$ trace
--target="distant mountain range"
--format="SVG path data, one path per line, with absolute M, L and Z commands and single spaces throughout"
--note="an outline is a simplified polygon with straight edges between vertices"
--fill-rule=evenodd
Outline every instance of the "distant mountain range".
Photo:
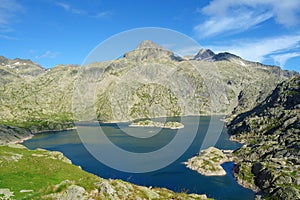
M 275 88 L 277 84 L 295 74 L 296 72 L 287 71 L 275 66 L 268 66 L 258 63 L 247 61 L 235 55 L 228 53 L 215 54 L 210 50 L 201 50 L 191 59 L 182 58 L 150 41 L 143 41 L 137 48 L 130 52 L 125 53 L 123 58 L 104 62 L 96 62 L 84 67 L 69 65 L 59 65 L 51 69 L 45 69 L 29 60 L 16 59 L 10 60 L 0 56 L 0 74 L 1 78 L 0 91 L 0 124 L 13 125 L 29 128 L 35 132 L 46 129 L 58 129 L 69 127 L 71 122 L 78 119 L 109 121 L 119 121 L 166 116 L 223 114 L 230 115 L 235 115 L 252 108 L 260 102 Z M 95 96 L 94 101 L 83 110 L 78 110 L 74 120 L 72 107 L 79 108 L 73 100 L 74 84 L 87 94 L 90 90 Z M 93 82 L 95 88 L 87 88 L 89 80 Z M 86 113 L 97 112 L 93 116 Z M 82 80 L 88 76 L 88 80 Z M 76 84 L 81 81 L 81 85 Z
M 13 81 L 21 80 L 23 78 L 32 78 L 44 72 L 46 70 L 39 65 L 35 63 L 30 60 L 26 60 L 17 58 L 12 60 L 10 60 L 2 56 L 0 56 L 0 74 L 1 78 L 0 80 L 0 84 L 5 84 L 10 82 Z

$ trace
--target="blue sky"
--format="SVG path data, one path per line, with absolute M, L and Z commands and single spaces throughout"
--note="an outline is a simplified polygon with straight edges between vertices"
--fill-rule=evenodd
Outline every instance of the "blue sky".
M 300 1 L 296 0 L 238 0 L 177 0 L 154 0 L 150 1 L 136 0 L 123 1 L 93 0 L 0 0 L 0 54 L 11 59 L 17 57 L 30 59 L 47 68 L 60 64 L 81 64 L 90 51 L 100 43 L 110 37 L 121 32 L 131 29 L 145 27 L 161 27 L 178 31 L 191 37 L 205 48 L 209 48 L 216 52 L 228 51 L 249 60 L 278 65 L 285 69 L 300 71 Z M 191 47 L 187 54 L 194 53 L 198 50 Z

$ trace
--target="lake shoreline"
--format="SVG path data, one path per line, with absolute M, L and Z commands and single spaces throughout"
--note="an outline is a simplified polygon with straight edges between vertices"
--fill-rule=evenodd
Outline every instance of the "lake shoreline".
M 261 196 L 261 190 L 254 184 L 252 184 L 248 182 L 246 182 L 238 177 L 239 173 L 237 169 L 238 168 L 237 165 L 239 163 L 234 160 L 238 159 L 237 157 L 233 155 L 233 152 L 231 155 L 234 163 L 234 167 L 232 171 L 232 174 L 237 183 L 245 188 L 252 190 L 256 195 L 257 197 L 260 196 Z M 230 135 L 229 139 L 230 141 L 239 143 L 243 145 L 243 146 L 239 148 L 239 149 L 243 147 L 246 143 L 246 141 L 241 141 L 235 138 L 234 135 L 227 134 Z
M 77 128 L 75 124 L 73 127 L 57 130 L 48 130 L 34 131 L 36 132 L 30 131 L 32 135 L 29 136 L 24 138 L 20 138 L 20 139 L 16 141 L 10 142 L 7 144 L 20 144 L 27 140 L 31 139 L 36 135 L 44 133 L 54 133 L 62 131 L 76 130 Z M 82 121 L 76 122 L 79 123 L 85 122 L 87 123 L 91 122 L 94 123 L 105 124 L 124 123 L 128 123 L 133 122 L 133 120 L 115 121 L 100 121 L 92 120 L 90 121 Z M 256 187 L 254 186 L 250 186 L 246 184 L 245 184 L 237 178 L 237 174 L 232 170 L 231 173 L 232 175 L 235 179 L 237 183 L 245 188 L 250 189 L 255 193 L 260 192 L 254 188 Z M 173 117 L 208 117 L 212 115 L 189 115 L 187 116 L 170 116 Z M 233 142 L 237 142 L 241 144 L 245 144 L 245 141 L 240 141 L 235 139 L 230 135 L 227 133 L 230 137 L 229 136 L 229 140 Z M 132 127 L 143 127 L 141 128 L 148 127 L 155 127 L 157 126 L 139 125 L 130 124 L 127 126 Z M 225 122 L 225 117 L 226 116 L 217 114 L 213 116 L 223 116 L 223 118 L 219 121 Z M 235 166 L 236 162 L 234 161 L 234 157 L 231 153 L 231 160 L 234 164 Z M 182 127 L 175 129 L 179 129 L 184 128 L 184 124 Z M 165 128 L 167 127 L 158 126 L 161 128 Z M 161 118 L 168 117 L 166 116 L 162 116 L 164 117 L 159 117 Z M 142 120 L 140 119 L 134 119 L 137 120 Z M 73 122 L 72 122 L 72 123 L 77 124 Z M 201 174 L 204 175 L 206 174 Z
M 114 123 L 100 122 L 100 123 L 97 121 L 85 121 L 84 123 L 83 121 L 81 122 L 83 126 L 87 126 L 89 125 L 89 122 L 91 122 L 90 125 L 92 125 L 92 127 L 98 123 L 101 125 L 106 126 L 110 129 L 119 129 L 118 125 L 114 126 L 116 125 L 111 126 L 108 124 L 112 124 Z M 156 187 L 167 187 L 167 186 L 158 182 L 156 186 L 156 183 L 152 181 L 151 181 L 148 183 L 141 183 L 137 181 L 135 181 L 131 182 L 136 184 Z M 200 117 L 202 116 L 187 116 L 189 120 L 192 119 L 188 124 L 187 122 L 185 128 L 187 128 L 186 132 L 187 131 L 188 131 L 191 124 L 195 125 L 198 120 L 201 119 L 196 117 Z M 242 191 L 246 190 L 245 189 L 249 190 L 247 189 L 249 188 L 245 188 L 243 185 L 237 184 L 236 180 L 235 180 L 232 178 L 232 184 L 237 186 L 233 186 L 235 187 L 244 188 L 242 189 L 237 189 L 237 191 L 243 190 Z M 203 117 L 207 117 L 201 120 L 201 121 L 208 125 L 211 121 L 211 120 L 210 116 L 203 116 Z M 226 169 L 227 175 L 228 176 L 224 176 L 224 178 L 229 176 L 231 177 L 233 177 L 233 172 L 230 168 L 230 170 Z M 180 161 L 179 165 L 182 166 L 182 162 L 186 161 L 187 160 L 195 155 L 195 153 L 188 155 L 185 160 Z M 224 136 L 222 138 L 229 142 L 229 135 L 228 135 L 225 130 L 223 133 Z M 88 167 L 85 167 L 87 171 L 96 174 L 101 177 L 102 176 L 101 173 L 98 174 L 94 171 Z M 232 147 L 221 148 L 223 147 L 219 147 L 217 148 L 224 149 L 232 149 L 232 150 L 237 148 L 241 145 L 235 145 Z M 188 174 L 183 176 L 190 176 L 190 174 L 193 174 L 192 170 L 185 169 L 188 170 L 183 174 Z M 209 189 L 202 192 L 200 193 L 213 194 L 215 193 Z M 168 188 L 174 191 L 177 191 L 176 187 L 173 187 L 171 183 L 171 186 Z M 126 124 L 129 122 L 126 123 L 121 125 L 122 127 L 126 126 L 126 127 L 130 124 Z M 118 178 L 122 179 L 122 176 L 121 177 L 118 175 L 113 175 L 117 178 Z M 252 192 L 253 196 L 254 195 L 256 194 L 251 190 L 250 189 L 248 194 Z M 50 132 L 49 135 L 52 138 L 56 138 L 60 136 L 58 136 L 52 137 Z M 108 176 L 104 175 L 105 178 L 109 178 L 112 176 Z M 78 164 L 78 165 L 82 166 L 85 164 L 79 163 Z M 183 184 L 182 187 L 190 187 L 188 186 L 184 186 L 187 184 Z M 146 131 L 149 129 L 147 128 L 143 129 Z M 172 118 L 170 118 L 169 121 L 172 121 Z M 192 190 L 191 190 L 192 193 L 196 192 Z M 80 126 L 80 123 L 78 123 L 76 124 Z M 122 180 L 127 180 L 127 178 L 125 178 Z M 224 116 L 220 116 L 221 119 Z M 198 144 L 199 146 L 199 142 L 195 142 Z M 41 146 L 41 148 L 46 148 L 42 146 Z M 216 122 L 217 123 L 216 121 L 212 121 L 212 122 Z M 174 120 L 176 121 L 176 117 Z M 163 129 L 160 131 L 164 131 Z M 64 136 L 65 137 L 66 137 L 65 133 Z M 251 198 L 248 199 L 252 199 L 252 196 Z M 214 179 L 214 177 L 211 178 Z M 139 127 L 142 128 L 144 127 Z M 173 132 L 168 132 L 171 133 Z M 32 147 L 35 148 L 37 147 Z
M 52 133 L 64 131 L 75 130 L 78 128 L 76 127 L 71 127 L 73 128 L 69 128 L 57 130 L 44 130 L 36 132 L 29 131 L 31 132 L 29 133 L 32 134 L 23 138 L 19 138 L 18 140 L 12 141 L 7 142 L 7 145 L 12 144 L 19 144 L 23 143 L 23 142 L 31 139 L 36 135 L 44 133 L 48 133 L 50 132 Z
M 58 130 L 47 130 L 35 131 L 37 132 L 30 131 L 32 135 L 25 137 L 15 141 L 10 142 L 7 144 L 22 144 L 23 142 L 31 139 L 36 135 L 44 133 L 54 133 L 62 131 L 76 130 L 78 128 L 76 126 L 72 127 Z M 232 176 L 234 177 L 236 182 L 243 187 L 251 190 L 257 194 L 259 191 L 256 187 L 255 185 L 243 184 L 245 183 L 238 178 L 238 174 L 234 172 L 234 168 L 231 172 Z M 104 124 L 124 123 L 129 123 L 133 121 L 109 121 L 103 122 L 92 120 L 90 121 L 85 121 L 86 123 L 90 122 Z M 233 142 L 237 142 L 241 144 L 245 144 L 245 141 L 240 141 L 236 139 L 227 133 L 230 137 L 229 136 L 229 140 Z M 198 115 L 192 116 L 188 115 L 190 116 L 171 116 L 174 117 L 208 117 L 211 115 Z M 155 127 L 157 126 L 140 125 L 136 125 L 130 124 L 127 126 L 132 127 Z M 234 157 L 231 153 L 231 160 L 234 164 L 234 165 L 238 164 L 234 161 Z M 225 117 L 221 118 L 223 119 L 219 119 L 223 122 L 225 122 Z M 179 129 L 184 128 L 184 124 L 183 127 L 177 128 L 175 129 Z M 199 172 L 197 173 L 199 173 L 205 176 L 207 176 Z M 161 127 L 160 125 L 160 128 L 167 128 L 165 127 Z M 223 116 L 221 115 L 214 115 L 217 116 Z M 207 175 L 208 176 L 214 176 L 212 175 Z

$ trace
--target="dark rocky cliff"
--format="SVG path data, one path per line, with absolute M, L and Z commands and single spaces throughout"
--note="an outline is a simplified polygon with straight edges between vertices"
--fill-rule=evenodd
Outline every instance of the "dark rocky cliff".
M 236 159 L 235 173 L 240 183 L 253 188 L 257 187 L 267 196 L 271 199 L 299 199 L 300 197 L 300 104 L 300 76 L 298 75 L 278 85 L 272 93 L 260 104 L 250 111 L 243 113 L 234 118 L 228 125 L 228 132 L 233 135 L 232 138 L 246 144 L 235 152 Z

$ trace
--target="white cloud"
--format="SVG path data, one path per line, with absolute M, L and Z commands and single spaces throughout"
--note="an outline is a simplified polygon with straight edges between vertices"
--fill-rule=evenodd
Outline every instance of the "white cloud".
M 292 26 L 298 24 L 299 24 L 300 18 L 299 20 L 300 8 L 300 1 L 296 0 L 288 0 L 282 1 L 283 0 L 278 0 L 273 2 L 273 10 L 275 14 L 275 20 L 280 24 L 282 24 L 286 26 Z
M 223 32 L 229 31 L 240 32 L 248 29 L 272 17 L 272 13 L 264 13 L 260 15 L 254 17 L 254 13 L 243 13 L 236 17 L 224 17 L 220 19 L 216 19 L 216 18 L 208 20 L 202 24 L 198 25 L 194 28 L 197 32 L 201 33 L 202 36 L 205 37 L 213 35 L 216 35 Z
M 8 26 L 10 25 L 14 18 L 17 13 L 24 11 L 23 7 L 14 0 L 0 0 L 0 30 L 2 33 L 2 29 L 9 29 Z
M 36 50 L 32 49 L 30 49 L 29 52 L 31 54 L 35 54 L 36 52 Z
M 86 11 L 74 8 L 69 4 L 60 2 L 57 2 L 59 3 L 55 3 L 66 11 L 69 12 L 70 12 L 74 14 L 80 14 L 78 15 L 85 14 L 86 14 Z
M 58 2 L 57 5 L 63 8 L 64 10 L 69 11 L 71 7 L 71 6 L 65 3 Z
M 276 64 L 277 64 L 282 67 L 283 67 L 288 60 L 292 58 L 300 56 L 300 53 L 294 52 L 292 53 L 288 53 L 273 55 L 269 56 L 272 57 Z
M 18 40 L 18 38 L 13 37 L 6 35 L 0 34 L 0 38 L 8 40 Z
M 37 59 L 46 58 L 54 59 L 58 56 L 56 55 L 59 55 L 59 52 L 52 52 L 48 50 L 48 52 L 47 50 L 44 54 L 40 55 L 34 57 Z
M 287 27 L 297 25 L 300 20 L 300 1 L 267 0 L 263 1 L 259 0 L 238 0 L 240 1 L 232 0 L 212 0 L 210 4 L 201 9 L 197 11 L 209 18 L 202 23 L 194 27 L 194 29 L 200 37 L 207 37 L 223 33 L 234 32 L 241 32 L 256 26 L 265 21 L 269 19 L 274 18 L 277 23 L 283 25 Z
M 297 44 L 298 46 L 300 42 L 300 35 L 285 35 L 287 36 L 282 36 L 274 38 L 263 38 L 258 40 L 252 41 L 254 40 L 248 41 L 231 41 L 231 43 L 235 45 L 221 46 L 210 46 L 206 48 L 210 48 L 214 51 L 219 52 L 229 51 L 227 52 L 233 53 L 240 56 L 245 59 L 252 61 L 262 62 L 267 58 L 265 57 L 270 56 L 273 54 L 278 54 L 287 53 L 288 50 L 291 54 L 293 51 L 293 49 L 297 48 Z
M 106 18 L 110 17 L 113 13 L 110 11 L 105 11 L 97 13 L 94 17 L 97 18 Z
M 88 11 L 87 10 L 79 9 L 76 8 L 70 4 L 65 3 L 61 2 L 57 2 L 56 5 L 62 8 L 67 12 L 74 13 L 72 14 L 82 15 L 95 18 L 108 18 L 114 13 L 111 11 L 102 11 L 95 14 Z

